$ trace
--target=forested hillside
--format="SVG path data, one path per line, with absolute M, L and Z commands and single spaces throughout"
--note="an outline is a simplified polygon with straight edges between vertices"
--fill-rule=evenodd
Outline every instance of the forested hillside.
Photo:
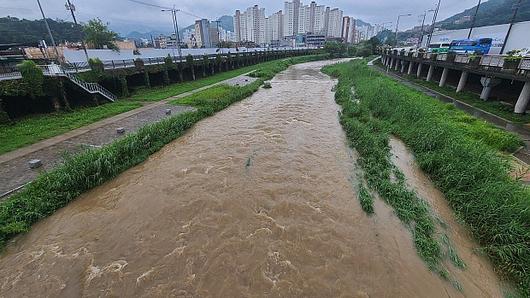
M 489 0 L 481 4 L 476 20 L 476 26 L 480 26 L 495 25 L 507 23 L 510 21 L 513 14 L 513 8 L 520 0 Z M 456 29 L 469 28 L 471 24 L 471 20 L 476 11 L 476 6 L 473 7 L 440 22 L 436 25 L 444 29 Z M 530 1 L 526 0 L 522 0 L 517 16 L 516 22 L 526 21 L 530 21 Z
M 32 20 L 20 19 L 12 17 L 2 17 L 0 20 L 0 44 L 19 43 L 38 43 L 39 41 L 44 39 L 49 45 L 51 43 L 43 20 Z M 65 40 L 74 42 L 81 40 L 83 35 L 81 26 L 67 21 L 47 19 L 56 42 L 66 41 Z

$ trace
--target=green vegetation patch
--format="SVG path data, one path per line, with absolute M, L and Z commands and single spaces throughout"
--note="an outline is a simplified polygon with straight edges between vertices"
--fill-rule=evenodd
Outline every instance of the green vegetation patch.
M 141 106 L 139 102 L 122 101 L 118 101 L 99 106 L 77 109 L 71 112 L 63 112 L 34 116 L 18 120 L 11 124 L 0 125 L 0 154 L 8 152 L 69 131 L 98 121 L 106 118 L 132 110 Z
M 343 107 L 342 121 L 350 139 L 361 155 L 361 165 L 365 171 L 369 186 L 374 189 L 386 200 L 391 196 L 409 196 L 388 183 L 388 144 L 383 133 L 387 132 L 398 136 L 414 153 L 419 165 L 443 193 L 458 217 L 464 221 L 481 246 L 480 250 L 490 258 L 498 270 L 504 273 L 517 283 L 525 295 L 530 295 L 530 189 L 510 176 L 511 164 L 497 149 L 509 151 L 521 142 L 515 136 L 491 126 L 481 126 L 483 132 L 491 132 L 484 136 L 469 132 L 476 126 L 466 124 L 471 120 L 463 112 L 450 108 L 434 99 L 372 70 L 362 60 L 326 68 L 327 72 L 339 77 L 337 100 Z M 442 239 L 432 243 L 431 238 L 421 238 L 415 242 L 421 257 L 429 263 L 429 256 L 439 258 L 440 240 L 446 247 L 448 242 Z M 424 232 L 431 228 L 430 220 L 419 206 L 420 213 L 407 213 L 408 207 L 401 210 L 402 204 L 395 207 L 398 217 L 401 212 L 411 215 L 415 223 L 425 220 Z M 446 254 L 456 264 L 460 263 L 454 251 L 448 250 Z M 351 86 L 355 87 L 356 96 L 361 104 L 352 104 Z
M 438 83 L 421 80 L 413 76 L 407 76 L 406 77 L 413 82 L 426 87 L 442 94 L 453 98 L 493 114 L 510 121 L 517 123 L 530 123 L 530 115 L 515 114 L 513 111 L 513 107 L 505 105 L 499 101 L 489 100 L 491 101 L 485 101 L 481 100 L 479 95 L 468 91 L 463 91 L 459 93 L 456 93 L 456 89 L 450 86 L 439 87 Z
M 228 85 L 223 84 L 209 88 L 191 95 L 183 98 L 170 101 L 171 104 L 187 105 L 192 106 L 200 106 L 209 104 L 209 102 L 218 100 L 227 96 L 229 93 L 243 87 L 232 87 Z

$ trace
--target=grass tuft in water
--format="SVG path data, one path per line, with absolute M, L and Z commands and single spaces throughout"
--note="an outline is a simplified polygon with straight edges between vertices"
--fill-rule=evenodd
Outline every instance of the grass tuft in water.
M 374 212 L 374 201 L 373 197 L 367 188 L 361 183 L 360 182 L 359 189 L 359 198 L 362 209 L 369 215 L 372 215 Z

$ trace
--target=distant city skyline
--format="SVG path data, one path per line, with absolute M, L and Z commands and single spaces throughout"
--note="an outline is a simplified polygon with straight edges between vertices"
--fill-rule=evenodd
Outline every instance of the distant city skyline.
M 154 7 L 150 7 L 125 0 L 73 0 L 79 20 L 84 21 L 97 17 L 109 23 L 111 27 L 118 32 L 124 34 L 134 31 L 145 32 L 155 30 L 171 32 L 171 16 Z M 396 15 L 404 13 L 411 13 L 412 17 L 404 18 L 400 21 L 400 29 L 411 28 L 419 24 L 419 16 L 426 10 L 434 7 L 436 1 L 414 0 L 374 0 L 366 1 L 336 0 L 320 0 L 318 4 L 332 7 L 336 7 L 344 11 L 344 15 L 350 16 L 373 24 L 387 22 L 393 22 L 394 27 Z M 267 16 L 272 14 L 284 8 L 284 1 L 253 1 L 231 0 L 216 1 L 208 0 L 179 0 L 178 2 L 166 0 L 144 0 L 143 2 L 154 5 L 176 7 L 193 15 L 179 13 L 179 26 L 185 27 L 195 23 L 198 18 L 191 15 L 212 20 L 224 15 L 234 16 L 234 11 L 238 9 L 243 10 L 256 4 L 264 8 Z M 0 0 L 0 16 L 9 16 L 31 19 L 41 19 L 40 14 L 35 1 L 27 0 L 14 2 L 13 0 Z M 476 5 L 477 0 L 443 0 L 439 18 L 441 20 Z M 42 2 L 47 17 L 71 20 L 69 13 L 65 8 L 63 1 L 55 0 L 51 2 Z M 301 1 L 306 5 L 312 1 Z

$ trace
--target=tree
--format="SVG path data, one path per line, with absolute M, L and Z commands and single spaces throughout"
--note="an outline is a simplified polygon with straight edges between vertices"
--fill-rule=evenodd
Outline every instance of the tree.
M 346 53 L 347 49 L 345 44 L 334 41 L 330 42 L 326 42 L 324 45 L 324 50 L 329 54 L 331 58 L 336 58 L 343 57 Z
M 374 53 L 378 50 L 376 49 L 382 45 L 382 44 L 380 40 L 376 37 L 372 37 L 371 39 L 367 41 L 367 43 L 370 47 L 373 54 Z
M 88 24 L 83 25 L 83 30 L 85 34 L 85 42 L 96 49 L 108 48 L 113 50 L 120 51 L 115 43 L 118 38 L 118 34 L 114 32 L 108 28 L 108 24 L 103 23 L 99 18 L 89 20 Z
M 33 98 L 37 96 L 42 96 L 44 93 L 43 89 L 44 79 L 44 75 L 42 71 L 33 61 L 29 60 L 25 60 L 20 64 L 16 66 L 20 72 L 22 76 L 22 81 L 24 84 L 29 95 Z

